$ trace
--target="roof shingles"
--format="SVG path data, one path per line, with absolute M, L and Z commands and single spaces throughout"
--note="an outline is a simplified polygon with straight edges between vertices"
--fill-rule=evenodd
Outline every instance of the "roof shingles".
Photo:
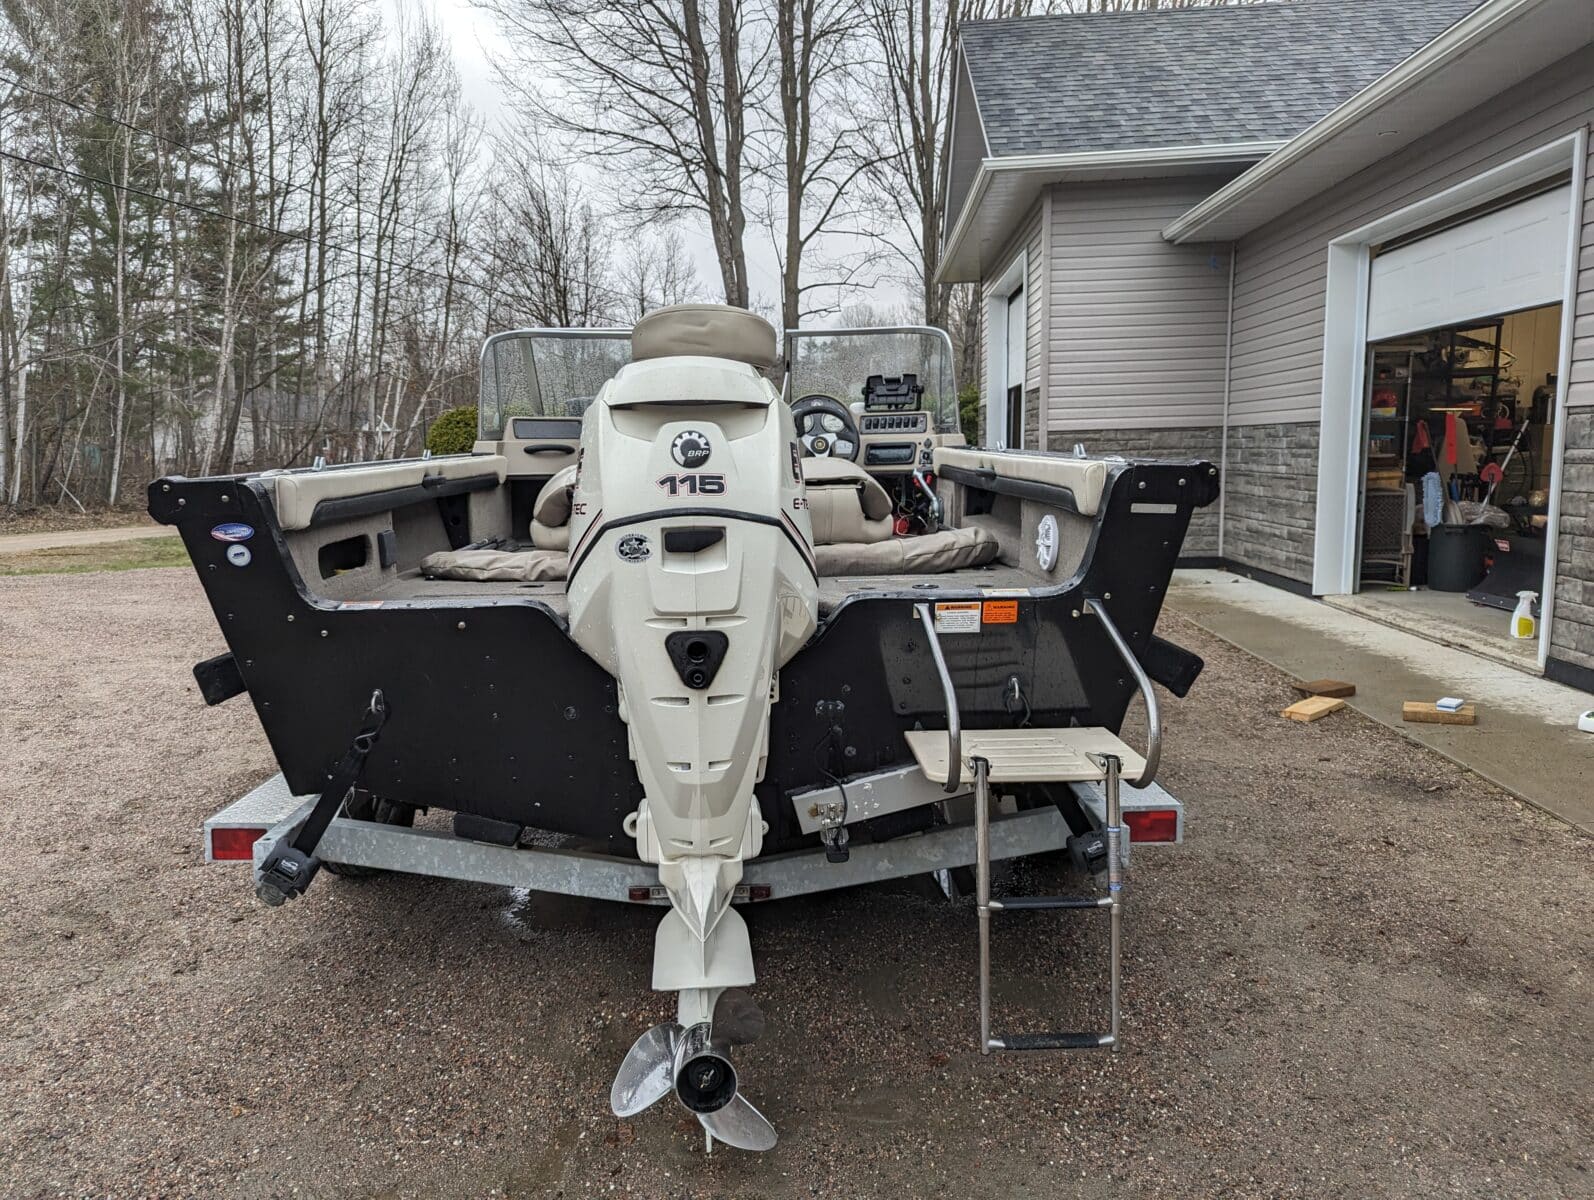
M 992 156 L 1002 156 L 1198 146 L 1288 139 L 1391 69 L 1478 6 L 1484 0 L 1295 0 L 1285 3 L 1117 13 L 1071 14 L 965 23 L 960 35 Z

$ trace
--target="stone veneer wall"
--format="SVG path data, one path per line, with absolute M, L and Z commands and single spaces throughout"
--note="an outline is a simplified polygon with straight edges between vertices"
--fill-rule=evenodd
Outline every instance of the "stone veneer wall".
M 1550 657 L 1586 671 L 1594 671 L 1594 407 L 1581 406 L 1568 409 L 1565 462 L 1562 484 L 1554 607 L 1550 632 Z M 1553 663 L 1548 673 L 1555 676 Z M 1588 686 L 1586 677 L 1580 684 Z
M 1054 431 L 1049 435 L 1048 450 L 1070 454 L 1076 443 L 1082 443 L 1091 455 L 1114 454 L 1135 458 L 1199 459 L 1219 463 L 1222 446 L 1221 428 L 1199 428 L 1148 429 L 1142 428 L 1113 430 L 1101 429 Z M 1182 552 L 1183 557 L 1210 557 L 1218 554 L 1218 503 L 1214 503 L 1193 513 Z
M 1225 490 L 1224 556 L 1231 561 L 1309 584 L 1313 568 L 1319 435 L 1321 430 L 1316 422 L 1231 426 L 1229 430 Z
M 1026 390 L 1024 402 L 1024 447 L 1028 449 L 1040 449 L 1040 405 L 1038 387 Z

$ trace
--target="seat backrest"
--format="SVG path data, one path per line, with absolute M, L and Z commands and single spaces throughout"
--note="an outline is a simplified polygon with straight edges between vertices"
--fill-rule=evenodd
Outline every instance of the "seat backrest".
M 539 492 L 532 509 L 530 534 L 534 545 L 541 549 L 556 550 L 566 549 L 568 544 L 568 523 L 572 513 L 571 493 L 576 479 L 577 467 L 573 465 L 562 469 L 550 478 Z
M 765 319 L 745 309 L 718 304 L 687 304 L 664 307 L 645 314 L 634 326 L 632 334 L 632 361 L 681 356 L 697 356 L 727 359 L 760 368 L 777 366 L 780 360 L 775 329 Z
M 549 527 L 557 527 L 567 524 L 571 515 L 571 490 L 574 486 L 577 472 L 576 466 L 569 466 L 554 474 L 539 492 L 533 507 L 532 516 L 534 520 Z
M 892 500 L 881 484 L 855 463 L 835 458 L 806 458 L 801 460 L 815 544 L 870 543 L 884 540 L 892 535 Z

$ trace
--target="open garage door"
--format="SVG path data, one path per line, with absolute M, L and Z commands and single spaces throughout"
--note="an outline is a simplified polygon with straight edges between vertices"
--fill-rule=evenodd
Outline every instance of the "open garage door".
M 1564 291 L 1571 190 L 1567 185 L 1448 228 L 1376 256 L 1372 262 L 1367 337 L 1369 342 L 1465 322 L 1484 315 L 1506 313 L 1561 301 Z

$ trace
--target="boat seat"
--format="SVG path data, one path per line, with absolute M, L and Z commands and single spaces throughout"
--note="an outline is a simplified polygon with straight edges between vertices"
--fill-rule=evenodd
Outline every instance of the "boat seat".
M 892 536 L 892 500 L 882 485 L 857 464 L 844 459 L 824 457 L 808 457 L 801 460 L 815 545 L 864 544 L 883 542 Z
M 420 564 L 421 573 L 428 578 L 472 582 L 543 582 L 565 580 L 569 556 L 562 550 L 539 549 L 516 551 L 469 549 L 436 552 L 425 557 Z
M 821 576 L 935 574 L 984 565 L 997 558 L 1000 543 L 989 531 L 978 527 L 967 527 L 908 537 L 894 537 L 871 543 L 836 543 L 815 545 L 816 569 Z
M 660 308 L 647 313 L 636 322 L 631 335 L 631 361 L 637 362 L 666 357 L 695 356 L 725 359 L 759 368 L 772 368 L 780 363 L 775 329 L 765 318 L 742 308 L 716 304 L 684 304 Z
M 540 491 L 533 507 L 530 525 L 530 535 L 534 546 L 541 550 L 564 551 L 568 549 L 569 535 L 568 524 L 572 511 L 572 493 L 578 468 L 573 465 L 562 469 L 550 478 Z

